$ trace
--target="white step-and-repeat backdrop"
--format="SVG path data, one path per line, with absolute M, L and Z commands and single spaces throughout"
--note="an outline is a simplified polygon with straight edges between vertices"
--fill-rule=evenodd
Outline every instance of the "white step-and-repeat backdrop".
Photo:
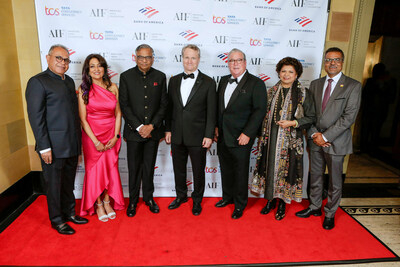
M 220 77 L 229 73 L 227 66 L 227 53 L 233 48 L 238 48 L 246 53 L 248 71 L 261 78 L 269 88 L 279 80 L 275 70 L 276 63 L 283 57 L 292 56 L 300 60 L 305 70 L 300 81 L 307 86 L 314 79 L 319 78 L 321 66 L 328 14 L 327 10 L 328 0 L 151 0 L 147 1 L 131 0 L 108 1 L 104 0 L 35 0 L 42 67 L 44 71 L 47 67 L 46 55 L 51 45 L 59 43 L 69 47 L 71 62 L 68 73 L 75 81 L 76 87 L 80 86 L 82 65 L 87 55 L 91 53 L 99 53 L 105 57 L 109 65 L 109 73 L 114 83 L 119 84 L 119 74 L 135 65 L 134 51 L 137 46 L 143 43 L 151 45 L 155 51 L 154 67 L 166 73 L 167 78 L 183 71 L 180 50 L 189 43 L 198 45 L 201 50 L 201 60 L 199 69 L 219 82 Z M 161 141 L 158 153 L 154 176 L 155 188 L 154 196 L 175 196 L 174 181 L 170 146 Z M 206 187 L 205 196 L 221 196 L 220 170 L 215 143 L 208 153 L 206 169 Z M 128 173 L 126 155 L 126 145 L 124 141 L 119 156 L 119 168 L 125 196 L 128 196 Z M 75 189 L 76 198 L 81 198 L 84 173 L 83 158 L 78 168 Z M 189 159 L 187 183 L 190 192 L 193 188 L 191 166 Z M 250 176 L 251 178 L 256 156 L 256 146 L 252 146 Z M 305 159 L 305 171 L 309 162 Z

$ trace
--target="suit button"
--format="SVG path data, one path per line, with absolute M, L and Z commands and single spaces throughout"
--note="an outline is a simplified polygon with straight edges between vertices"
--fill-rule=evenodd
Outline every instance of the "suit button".
M 144 87 L 145 88 L 147 88 L 146 84 Z
M 143 78 L 146 78 L 146 76 L 143 76 Z
M 147 96 L 144 96 L 144 98 L 147 98 Z
M 148 117 L 145 117 L 146 120 Z
M 146 109 L 149 107 L 145 106 L 145 110 Z

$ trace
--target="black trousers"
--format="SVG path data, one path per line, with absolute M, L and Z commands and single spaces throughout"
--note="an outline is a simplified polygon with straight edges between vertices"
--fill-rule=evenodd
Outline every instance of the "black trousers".
M 130 204 L 134 204 L 138 203 L 140 191 L 140 186 L 142 182 L 143 200 L 147 202 L 153 199 L 154 185 L 153 178 L 154 180 L 154 170 L 156 159 L 159 141 L 149 139 L 143 142 L 127 141 L 127 154 L 129 177 L 129 192 Z
M 54 158 L 53 156 L 52 164 L 46 164 L 39 155 L 41 162 L 45 184 L 45 190 L 47 197 L 49 217 L 52 224 L 57 225 L 64 223 L 64 216 L 71 216 L 75 215 L 75 197 L 73 193 L 76 171 L 78 160 L 78 156 L 67 158 Z
M 249 164 L 250 158 L 250 154 L 253 140 L 250 140 L 249 144 L 243 146 L 233 147 L 227 147 L 223 140 L 217 143 L 217 149 L 221 169 L 222 187 L 223 195 L 222 193 L 223 200 L 230 202 L 233 201 L 235 205 L 235 209 L 240 209 L 242 210 L 246 207 L 248 199 Z
M 206 155 L 207 149 L 200 146 L 186 146 L 182 144 L 171 144 L 172 157 L 173 163 L 175 181 L 175 185 L 176 193 L 178 198 L 183 198 L 187 196 L 187 191 L 188 191 L 186 182 L 187 174 L 187 164 L 188 156 L 190 156 L 192 167 L 193 175 L 194 189 L 191 195 L 193 202 L 201 203 L 204 194 L 205 186 L 205 175 Z

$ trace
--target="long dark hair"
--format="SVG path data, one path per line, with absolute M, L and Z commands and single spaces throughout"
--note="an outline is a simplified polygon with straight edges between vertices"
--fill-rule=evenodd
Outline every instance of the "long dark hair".
M 92 58 L 96 58 L 104 69 L 103 81 L 106 86 L 107 91 L 108 89 L 112 83 L 109 77 L 108 72 L 108 66 L 106 60 L 101 55 L 97 54 L 89 54 L 85 60 L 82 70 L 82 79 L 81 88 L 83 92 L 82 97 L 84 101 L 85 104 L 87 105 L 89 101 L 89 93 L 92 83 L 92 79 L 89 75 L 89 70 L 90 66 L 89 63 Z

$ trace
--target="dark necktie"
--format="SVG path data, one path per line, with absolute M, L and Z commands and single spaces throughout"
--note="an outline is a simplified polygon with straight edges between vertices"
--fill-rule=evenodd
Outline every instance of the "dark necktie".
M 322 111 L 323 113 L 325 109 L 331 94 L 331 85 L 333 81 L 333 79 L 328 79 L 328 84 L 324 94 L 322 105 Z
M 183 76 L 184 79 L 186 80 L 188 78 L 194 79 L 194 73 L 188 74 L 184 73 Z
M 230 83 L 228 84 L 232 84 L 234 82 L 238 83 L 237 80 L 237 78 L 233 79 L 234 78 L 229 78 L 228 82 Z

